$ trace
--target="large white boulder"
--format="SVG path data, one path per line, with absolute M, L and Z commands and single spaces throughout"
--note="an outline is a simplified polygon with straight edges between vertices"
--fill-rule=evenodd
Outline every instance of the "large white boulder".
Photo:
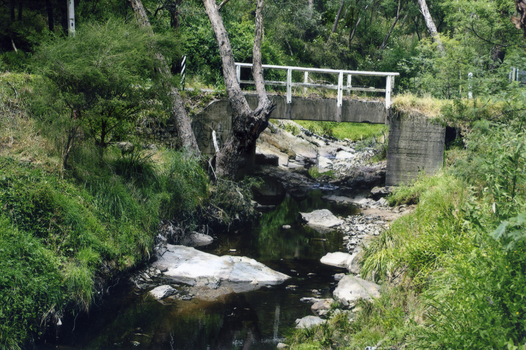
M 310 213 L 300 213 L 302 217 L 307 223 L 307 225 L 319 231 L 329 231 L 334 228 L 340 225 L 344 222 L 343 220 L 338 218 L 327 209 L 322 209 L 320 210 L 316 210 Z
M 377 284 L 351 275 L 347 275 L 341 279 L 333 293 L 334 298 L 345 306 L 353 307 L 358 299 L 362 299 L 371 300 L 380 296 L 380 286 Z
M 160 259 L 154 262 L 153 266 L 164 272 L 161 276 L 174 282 L 187 284 L 193 286 L 201 286 L 213 289 L 228 285 L 231 292 L 238 292 L 256 289 L 263 285 L 273 285 L 281 283 L 290 277 L 274 270 L 252 259 L 245 257 L 231 256 L 227 255 L 223 256 L 218 256 L 200 251 L 190 247 L 167 244 L 167 250 Z
M 344 268 L 349 270 L 352 264 L 352 262 L 355 256 L 354 254 L 352 255 L 348 253 L 342 252 L 332 252 L 334 253 L 329 253 L 324 256 L 319 260 L 323 264 L 337 267 Z

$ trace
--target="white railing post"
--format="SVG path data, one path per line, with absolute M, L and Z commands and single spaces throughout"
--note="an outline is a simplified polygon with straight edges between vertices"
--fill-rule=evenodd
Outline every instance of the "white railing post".
M 291 87 L 292 83 L 292 69 L 287 69 L 287 80 L 286 84 L 287 96 L 287 104 L 290 104 L 292 100 L 292 91 Z
M 352 81 L 352 76 L 353 75 L 349 74 L 347 76 L 347 94 L 349 95 L 351 90 L 352 84 L 351 85 Z
M 241 70 L 241 66 L 237 64 L 236 65 L 236 75 L 238 83 L 240 83 L 241 79 L 240 80 Z
M 343 92 L 343 71 L 340 71 L 338 77 L 338 81 L 337 100 L 337 107 L 341 107 L 342 106 Z
M 308 73 L 306 70 L 304 73 L 304 84 L 307 84 L 308 82 Z M 303 90 L 303 94 L 306 94 L 307 92 L 307 86 L 304 86 Z
M 389 75 L 386 78 L 386 90 L 385 101 L 386 109 L 389 109 L 391 104 L 391 91 L 392 85 L 391 81 L 392 77 L 393 76 Z

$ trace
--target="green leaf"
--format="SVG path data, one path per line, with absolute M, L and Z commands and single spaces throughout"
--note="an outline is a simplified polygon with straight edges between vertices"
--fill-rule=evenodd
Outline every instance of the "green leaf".
M 492 237 L 496 240 L 499 240 L 501 236 L 505 233 L 506 229 L 509 224 L 507 221 L 504 221 L 498 226 L 496 230 L 490 233 L 491 237 Z

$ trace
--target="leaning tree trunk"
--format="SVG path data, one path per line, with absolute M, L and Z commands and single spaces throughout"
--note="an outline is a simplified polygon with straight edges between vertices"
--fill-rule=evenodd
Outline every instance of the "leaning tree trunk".
M 262 131 L 267 127 L 270 114 L 275 106 L 268 98 L 265 89 L 262 70 L 261 54 L 262 18 L 263 0 L 257 0 L 255 27 L 255 39 L 253 49 L 253 74 L 258 96 L 258 107 L 253 111 L 249 106 L 243 94 L 236 76 L 233 53 L 226 30 L 216 4 L 214 0 L 204 0 L 204 5 L 218 44 L 223 67 L 223 75 L 228 98 L 232 111 L 232 133 L 216 156 L 216 169 L 218 174 L 230 178 L 235 178 L 244 167 L 250 164 L 250 158 L 255 150 L 256 141 Z
M 427 4 L 425 0 L 418 0 L 422 15 L 423 15 L 426 23 L 426 25 L 429 31 L 433 41 L 436 43 L 439 50 L 442 55 L 445 54 L 445 50 L 441 41 L 438 34 L 436 27 L 432 18 L 429 11 Z
M 177 88 L 170 86 L 168 96 L 171 103 L 171 116 L 174 120 L 177 132 L 183 146 L 196 155 L 200 155 L 200 153 L 195 136 L 191 127 L 191 123 L 182 102 L 182 99 Z M 152 29 L 145 10 L 142 4 L 141 0 L 129 0 L 131 6 L 140 25 Z M 166 82 L 170 81 L 171 73 L 169 68 L 163 55 L 159 53 L 155 54 L 155 56 L 161 63 L 161 74 L 163 74 Z
M 337 29 L 338 23 L 340 19 L 345 0 L 342 0 L 333 25 L 332 28 L 332 33 L 335 33 Z

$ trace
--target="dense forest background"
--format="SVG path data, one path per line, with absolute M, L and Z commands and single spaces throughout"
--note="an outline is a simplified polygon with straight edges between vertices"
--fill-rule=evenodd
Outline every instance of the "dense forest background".
M 472 89 L 475 94 L 486 94 L 499 90 L 508 80 L 510 68 L 523 66 L 523 34 L 509 20 L 517 12 L 513 1 L 487 0 L 477 2 L 451 0 L 426 2 L 444 48 L 443 53 L 431 39 L 420 5 L 418 1 L 374 0 L 320 0 L 292 1 L 270 0 L 265 3 L 264 20 L 263 63 L 374 71 L 394 71 L 402 73 L 396 84 L 397 92 L 409 91 L 420 95 L 427 94 L 441 98 L 466 97 L 468 89 L 468 73 L 473 73 Z M 175 41 L 170 59 L 173 73 L 177 73 L 182 56 L 188 55 L 188 71 L 198 85 L 219 87 L 223 84 L 217 45 L 201 2 L 174 0 L 148 0 L 143 2 L 156 33 L 171 35 Z M 67 33 L 67 14 L 66 1 L 6 0 L 0 2 L 0 45 L 2 70 L 31 71 L 31 58 L 39 46 Z M 230 1 L 221 10 L 232 43 L 235 59 L 239 62 L 251 62 L 255 5 L 254 1 Z M 93 22 L 101 23 L 116 18 L 123 23 L 133 21 L 133 13 L 127 1 L 95 0 L 75 2 L 77 29 Z
M 250 188 L 257 185 L 253 178 L 241 183 L 215 177 L 209 171 L 209 161 L 189 154 L 178 145 L 150 147 L 151 140 L 136 133 L 138 125 L 147 119 L 166 123 L 170 118 L 169 88 L 179 85 L 182 56 L 187 55 L 187 86 L 217 88 L 220 95 L 224 86 L 218 47 L 201 1 L 143 0 L 155 34 L 137 25 L 128 0 L 75 1 L 77 34 L 68 37 L 66 0 L 0 0 L 0 265 L 0 348 L 23 348 L 42 341 L 61 323 L 70 322 L 91 307 L 106 281 L 121 276 L 149 258 L 160 227 L 170 220 L 179 236 L 206 223 L 227 226 L 254 219 Z M 263 63 L 340 69 L 400 72 L 395 87 L 397 95 L 393 107 L 405 113 L 423 113 L 455 128 L 458 138 L 447 148 L 444 171 L 433 177 L 422 176 L 414 183 L 399 188 L 388 199 L 392 205 L 417 205 L 414 211 L 393 223 L 364 252 L 362 276 L 382 283 L 383 295 L 373 302 L 362 301 L 352 313 L 334 313 L 329 323 L 313 330 L 295 332 L 287 341 L 295 348 L 381 348 L 458 349 L 525 349 L 526 335 L 525 251 L 526 247 L 526 91 L 520 82 L 510 82 L 512 69 L 526 69 L 525 38 L 517 12 L 524 4 L 507 0 L 301 0 L 266 0 L 264 15 Z M 252 62 L 255 1 L 225 0 L 221 11 L 237 62 Z M 212 97 L 189 93 L 184 96 L 188 114 Z M 155 53 L 162 53 L 173 74 L 164 74 Z M 353 79 L 353 85 L 374 85 L 380 81 Z M 131 151 L 117 148 L 117 142 L 130 143 Z

